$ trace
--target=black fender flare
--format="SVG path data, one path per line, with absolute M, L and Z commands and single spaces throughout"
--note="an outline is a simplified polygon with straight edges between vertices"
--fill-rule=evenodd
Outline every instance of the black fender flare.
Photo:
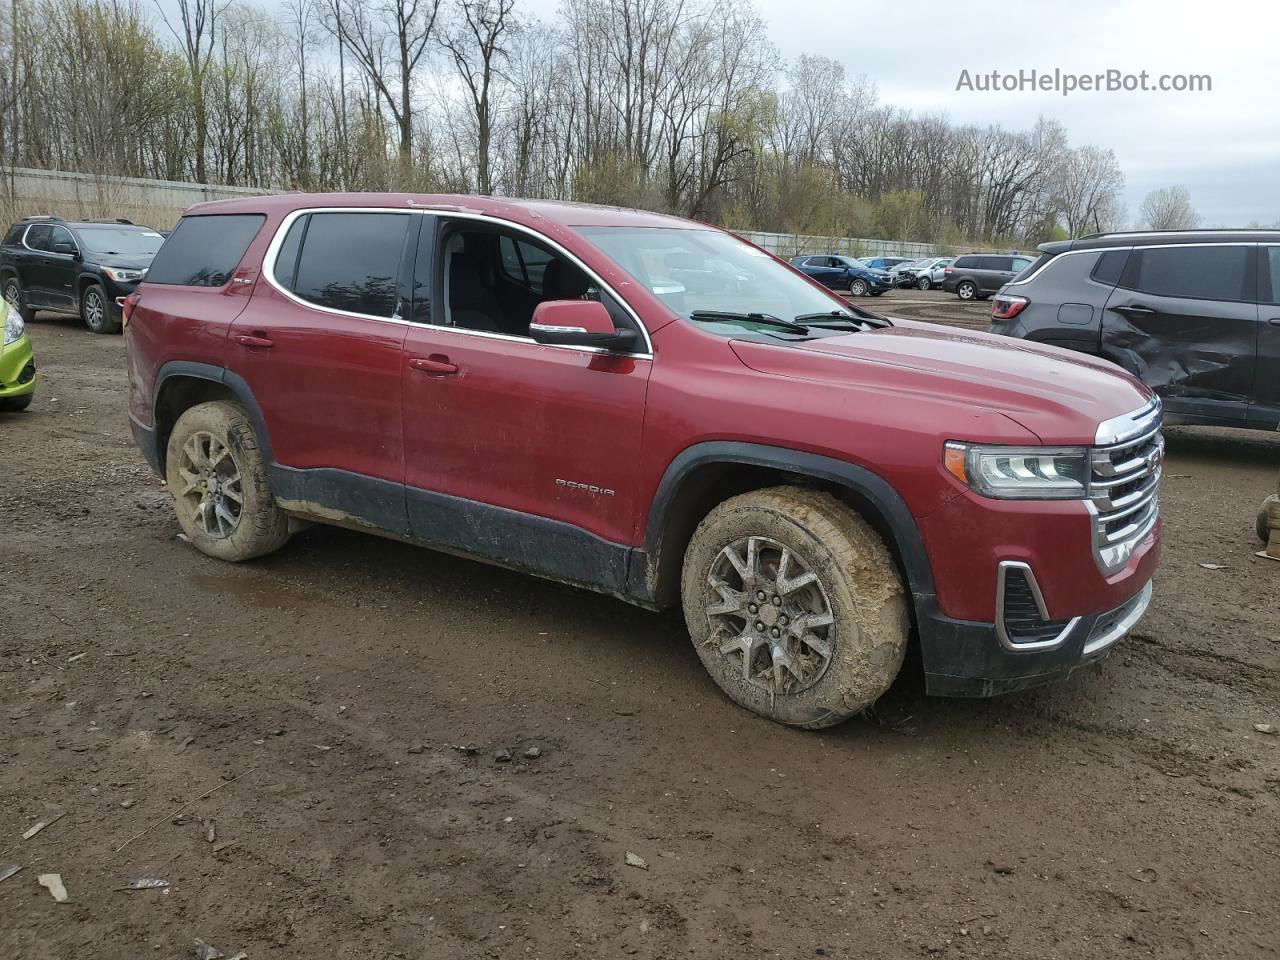
M 662 536 L 683 480 L 699 467 L 715 463 L 739 464 L 773 469 L 834 484 L 849 492 L 873 524 L 878 523 L 891 540 L 889 546 L 900 564 L 917 607 L 934 599 L 935 588 L 928 556 L 916 521 L 903 499 L 888 481 L 867 468 L 826 456 L 782 447 L 738 441 L 707 441 L 688 447 L 675 457 L 667 467 L 654 495 L 645 531 L 646 571 L 632 570 L 632 590 L 642 590 L 656 601 L 658 568 L 662 560 Z
M 233 372 L 217 365 L 188 361 L 169 361 L 162 365 L 156 377 L 151 400 L 152 412 L 152 424 L 158 427 L 158 403 L 163 391 L 166 381 L 179 377 L 201 379 L 220 384 L 229 389 L 245 409 L 251 421 L 263 456 L 268 464 L 275 462 L 270 438 L 260 406 L 247 382 Z M 162 439 L 157 428 L 155 437 L 157 462 L 164 463 L 164 451 L 158 448 Z

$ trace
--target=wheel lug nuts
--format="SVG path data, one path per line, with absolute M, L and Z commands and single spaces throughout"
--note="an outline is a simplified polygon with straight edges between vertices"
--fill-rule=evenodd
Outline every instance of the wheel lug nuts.
M 748 605 L 748 609 L 751 614 L 756 614 L 759 608 L 756 603 L 752 603 Z
M 771 636 L 775 638 L 779 638 L 781 634 L 780 630 L 776 627 L 771 630 Z
M 762 621 L 757 621 L 755 624 L 755 629 L 759 632 L 765 632 L 765 626 Z
M 782 602 L 781 597 L 775 594 L 772 598 L 772 602 L 774 606 L 781 606 Z
M 764 591 L 761 590 L 756 593 L 757 600 L 764 601 L 768 598 L 767 597 Z

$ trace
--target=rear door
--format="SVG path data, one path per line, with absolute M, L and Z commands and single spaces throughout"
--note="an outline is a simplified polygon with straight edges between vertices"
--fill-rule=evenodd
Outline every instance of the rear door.
M 247 383 L 263 412 L 276 466 L 273 478 L 282 499 L 305 501 L 304 509 L 320 508 L 403 535 L 407 533 L 403 499 L 404 464 L 400 399 L 401 349 L 407 328 L 407 266 L 422 214 L 400 210 L 330 209 L 294 212 L 283 220 L 265 254 L 262 272 L 249 305 L 233 324 L 227 350 L 227 367 Z
M 22 241 L 22 248 L 15 257 L 16 265 L 28 305 L 46 307 L 53 305 L 49 288 L 50 274 L 49 266 L 52 258 L 52 225 L 47 223 L 36 223 L 28 227 Z
M 829 287 L 834 287 L 843 273 L 843 266 L 829 256 L 812 256 L 807 259 L 804 271 L 819 282 Z
M 1192 417 L 1234 420 L 1245 419 L 1255 379 L 1258 337 L 1256 244 L 1190 244 L 1133 248 L 1117 285 L 1109 296 L 1102 317 L 1101 346 L 1103 355 L 1125 367 L 1162 395 L 1168 410 Z
M 1259 247 L 1259 313 L 1257 362 L 1255 370 L 1254 386 L 1247 418 L 1252 424 L 1274 429 L 1280 426 L 1280 245 L 1267 245 Z
M 66 310 L 78 310 L 79 306 L 76 288 L 81 256 L 79 246 L 72 233 L 66 227 L 56 224 L 51 227 L 50 250 L 41 269 L 41 284 L 45 291 L 48 303 L 52 306 Z

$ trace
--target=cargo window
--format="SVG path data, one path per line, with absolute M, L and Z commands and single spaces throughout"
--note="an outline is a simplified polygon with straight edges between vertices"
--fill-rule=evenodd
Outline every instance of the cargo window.
M 312 213 L 300 239 L 301 246 L 292 288 L 296 296 L 322 307 L 380 318 L 391 318 L 396 314 L 398 283 L 407 230 L 413 215 L 406 213 L 351 212 L 347 213 Z M 285 246 L 292 239 L 286 235 Z
M 293 290 L 302 238 L 309 219 L 306 214 L 297 218 L 291 226 L 277 254 L 273 268 L 274 279 L 289 292 Z
M 1253 248 L 1239 245 L 1207 245 L 1179 247 L 1155 247 L 1135 249 L 1127 260 L 1119 286 L 1157 296 L 1226 301 L 1250 301 L 1254 299 L 1250 286 L 1249 253 Z
M 185 216 L 161 246 L 150 266 L 145 279 L 148 284 L 220 287 L 228 283 L 249 245 L 266 219 L 260 214 Z
M 1111 286 L 1117 286 L 1129 255 L 1129 249 L 1106 251 L 1099 257 L 1091 273 L 1091 278 L 1096 281 Z

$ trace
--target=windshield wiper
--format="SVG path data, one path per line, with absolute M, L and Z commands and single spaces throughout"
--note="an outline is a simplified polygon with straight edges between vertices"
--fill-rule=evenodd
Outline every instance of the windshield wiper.
M 721 320 L 739 320 L 753 322 L 786 330 L 800 334 L 808 334 L 809 328 L 797 322 L 785 320 L 767 313 L 751 312 L 742 312 L 711 310 L 693 310 L 690 315 L 691 319 L 712 321 Z
M 874 315 L 858 316 L 837 310 L 827 312 L 803 314 L 796 316 L 793 320 L 807 322 L 812 326 L 823 328 L 830 328 L 849 323 L 866 325 L 875 328 L 884 328 L 892 325 L 889 320 Z M 824 320 L 837 322 L 819 322 Z

